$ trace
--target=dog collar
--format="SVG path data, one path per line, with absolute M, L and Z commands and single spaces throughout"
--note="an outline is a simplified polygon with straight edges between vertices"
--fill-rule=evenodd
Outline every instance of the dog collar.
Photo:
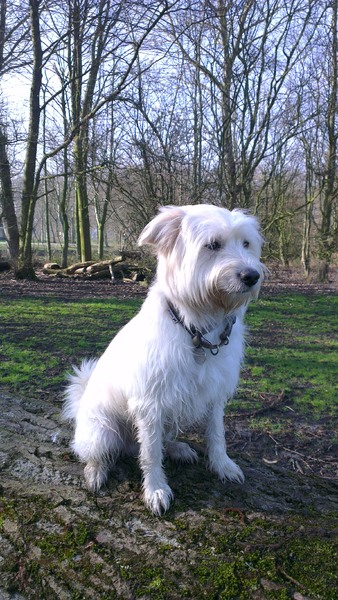
M 179 314 L 170 301 L 168 301 L 168 311 L 173 321 L 183 326 L 186 331 L 190 334 L 194 348 L 196 361 L 201 363 L 205 361 L 206 357 L 205 349 L 209 350 L 214 357 L 219 353 L 221 347 L 228 344 L 232 329 L 236 321 L 236 315 L 228 315 L 225 319 L 225 325 L 224 329 L 220 335 L 218 344 L 213 344 L 205 338 L 202 332 L 193 325 L 190 328 L 185 325 Z

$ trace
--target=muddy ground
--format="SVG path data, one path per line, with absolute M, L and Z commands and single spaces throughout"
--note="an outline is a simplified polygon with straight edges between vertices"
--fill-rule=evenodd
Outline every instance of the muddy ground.
M 191 468 L 166 462 L 166 470 L 175 495 L 175 504 L 163 518 L 157 518 L 149 514 L 142 503 L 139 469 L 134 459 L 121 459 L 111 476 L 107 487 L 95 497 L 84 488 L 82 468 L 69 451 L 70 429 L 59 421 L 61 398 L 40 402 L 38 395 L 34 398 L 13 397 L 0 392 L 0 599 L 55 599 L 214 598 L 269 599 L 334 598 L 333 572 L 336 561 L 332 559 L 337 512 L 336 462 L 328 428 L 324 422 L 313 424 L 294 423 L 294 427 L 307 427 L 301 443 L 288 431 L 277 439 L 267 432 L 253 433 L 247 426 L 247 414 L 229 414 L 227 420 L 228 452 L 241 466 L 246 476 L 244 485 L 222 484 L 206 469 L 202 431 L 192 431 L 186 436 L 199 454 L 199 463 Z M 0 290 L 10 301 L 22 295 L 51 296 L 65 300 L 89 297 L 143 297 L 146 291 L 136 284 L 53 279 L 41 276 L 35 283 L 15 282 L 9 274 L 1 278 Z M 295 289 L 310 294 L 321 292 L 335 293 L 335 286 L 302 285 L 298 280 L 276 278 L 265 286 L 263 294 L 276 294 Z M 270 398 L 263 410 L 277 411 L 282 398 Z M 325 575 L 327 584 L 321 580 L 321 569 L 330 559 L 333 566 Z

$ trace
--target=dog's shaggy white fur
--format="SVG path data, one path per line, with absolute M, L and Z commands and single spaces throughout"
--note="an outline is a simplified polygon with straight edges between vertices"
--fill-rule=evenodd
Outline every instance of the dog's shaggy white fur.
M 249 301 L 258 294 L 265 269 L 260 260 L 262 240 L 257 219 L 239 210 L 230 211 L 210 205 L 167 206 L 145 227 L 139 239 L 139 245 L 151 244 L 158 255 L 157 277 L 140 311 L 116 336 L 99 360 L 84 361 L 80 368 L 75 368 L 67 389 L 63 418 L 75 420 L 75 434 L 72 446 L 75 453 L 86 465 L 84 471 L 86 483 L 94 492 L 105 482 L 110 468 L 120 453 L 133 453 L 137 444 L 143 477 L 144 501 L 153 513 L 160 514 L 168 509 L 173 496 L 162 467 L 164 454 L 175 460 L 191 463 L 197 460 L 197 454 L 188 444 L 175 440 L 176 434 L 186 426 L 205 420 L 209 467 L 223 480 L 244 481 L 242 470 L 227 456 L 223 418 L 225 402 L 235 393 L 244 349 L 244 331 L 243 318 Z

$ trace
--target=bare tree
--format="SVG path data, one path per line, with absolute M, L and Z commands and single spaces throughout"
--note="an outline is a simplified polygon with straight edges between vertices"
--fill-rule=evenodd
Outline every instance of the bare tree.
M 42 82 L 42 72 L 43 56 L 41 40 L 39 8 L 40 0 L 29 0 L 32 45 L 33 49 L 33 68 L 30 95 L 29 125 L 21 201 L 21 235 L 18 267 L 16 273 L 17 278 L 35 278 L 35 273 L 32 264 L 32 237 L 35 205 L 37 200 L 37 187 L 35 178 L 37 151 L 39 138 L 40 112 L 40 94 Z
M 116 112 L 115 103 L 109 103 L 100 114 L 98 118 L 93 119 L 91 123 L 90 148 L 90 181 L 93 192 L 95 216 L 96 218 L 98 243 L 97 247 L 99 260 L 103 258 L 105 237 L 105 231 L 108 215 L 112 215 L 112 205 L 114 202 L 115 191 L 114 186 L 114 179 L 116 167 L 116 155 L 118 144 L 118 138 Z
M 67 30 L 58 18 L 55 3 L 43 3 L 39 0 L 30 0 L 30 17 L 33 63 L 31 85 L 29 122 L 21 204 L 21 236 L 18 268 L 16 272 L 18 277 L 35 277 L 32 262 L 32 238 L 35 208 L 41 176 L 47 161 L 73 143 L 80 256 L 87 259 L 91 256 L 89 206 L 86 176 L 88 153 L 88 123 L 107 103 L 115 101 L 134 77 L 133 67 L 144 41 L 169 8 L 169 3 L 160 1 L 141 4 L 131 10 L 128 2 L 113 3 L 108 0 L 101 0 L 98 6 L 93 6 L 89 1 L 69 0 Z M 37 164 L 41 111 L 48 105 L 51 110 L 62 102 L 62 93 L 71 91 L 72 109 L 72 121 L 67 138 L 53 144 Z M 42 107 L 40 98 L 42 84 L 43 68 L 50 68 L 53 59 L 62 54 L 68 65 L 67 81 L 57 89 L 50 88 L 48 97 Z M 118 79 L 113 89 L 109 81 L 109 58 L 116 54 L 120 57 Z M 105 85 L 101 90 L 97 86 L 97 75 L 101 67 L 105 73 Z M 68 54 L 61 50 L 68 38 Z M 41 25 L 46 31 L 42 43 Z M 133 33 L 132 40 L 130 34 L 131 29 Z
M 272 151 L 270 133 L 271 124 L 279 119 L 287 104 L 289 74 L 301 59 L 315 31 L 320 15 L 313 11 L 312 4 L 306 4 L 293 0 L 289 3 L 253 1 L 227 3 L 223 0 L 212 2 L 199 2 L 194 4 L 195 20 L 203 23 L 203 35 L 201 39 L 201 51 L 198 57 L 192 50 L 194 46 L 191 22 L 176 17 L 172 19 L 171 34 L 185 58 L 200 70 L 204 85 L 209 87 L 209 102 L 204 108 L 204 122 L 210 121 L 209 131 L 204 131 L 204 138 L 214 145 L 216 166 L 218 201 L 230 207 L 240 204 L 244 206 L 252 206 L 252 184 L 256 170 L 266 155 Z M 297 126 L 295 122 L 287 135 L 295 135 Z M 284 144 L 285 140 L 274 137 L 274 143 Z
M 31 79 L 30 120 L 21 205 L 20 276 L 33 276 L 31 248 L 34 222 L 45 211 L 44 221 L 51 217 L 50 231 L 56 233 L 56 213 L 51 188 L 58 188 L 60 222 L 63 230 L 63 266 L 67 263 L 70 230 L 76 202 L 77 243 L 80 259 L 90 259 L 92 251 L 91 237 L 96 215 L 99 257 L 103 254 L 104 233 L 123 227 L 131 240 L 160 204 L 207 201 L 231 207 L 239 205 L 253 209 L 262 216 L 272 254 L 287 264 L 290 259 L 301 255 L 307 273 L 315 250 L 321 261 L 321 277 L 326 277 L 334 246 L 334 218 L 337 189 L 336 177 L 337 149 L 336 115 L 337 97 L 337 0 L 243 1 L 208 0 L 182 1 L 145 0 L 141 2 L 101 0 L 94 5 L 87 0 L 48 1 L 30 0 L 31 41 L 22 36 L 26 22 L 19 19 L 20 11 L 11 16 L 13 35 L 13 56 Z M 11 185 L 5 123 L 0 121 L 0 175 L 3 190 Z M 4 72 L 11 68 L 8 36 L 4 44 L 0 33 L 0 55 Z
M 69 240 L 69 235 L 70 227 L 67 209 L 70 189 L 69 183 L 70 175 L 69 146 L 66 143 L 60 152 L 61 158 L 61 175 L 57 178 L 62 180 L 59 203 L 59 215 L 62 228 L 63 236 L 61 266 L 66 267 L 68 262 Z M 61 91 L 60 98 L 60 105 L 62 122 L 63 136 L 64 141 L 68 139 L 70 131 L 70 117 L 66 91 L 66 75 L 64 66 L 61 64 L 60 65 L 54 64 L 54 69 L 57 76 L 59 78 Z
M 337 127 L 338 91 L 338 25 L 337 20 L 338 4 L 338 0 L 333 0 L 330 4 L 331 14 L 331 19 L 329 32 L 330 50 L 328 54 L 329 60 L 329 91 L 325 124 L 327 135 L 327 148 L 324 180 L 323 199 L 321 209 L 322 217 L 320 229 L 319 244 L 319 253 L 320 263 L 319 278 L 325 282 L 328 278 L 329 267 L 337 239 L 337 225 L 334 226 L 334 230 L 332 232 L 332 218 L 335 212 L 335 208 L 337 201 L 338 186 L 337 183 L 337 140 L 338 136 Z
M 306 276 L 310 273 L 312 256 L 316 255 L 320 262 L 319 278 L 327 281 L 330 262 L 335 248 L 337 231 L 334 224 L 334 218 L 337 202 L 337 48 L 337 1 L 321 3 L 323 18 L 311 48 L 298 72 L 299 84 L 299 94 L 296 102 L 301 120 L 301 126 L 299 134 L 300 150 L 304 156 L 304 217 L 302 254 L 301 258 Z
M 74 158 L 77 210 L 79 229 L 80 255 L 82 260 L 91 260 L 89 205 L 86 174 L 88 159 L 88 121 L 107 102 L 116 99 L 133 78 L 133 67 L 137 60 L 141 46 L 149 34 L 169 8 L 167 2 L 144 3 L 137 6 L 132 2 L 132 20 L 130 16 L 130 2 L 113 3 L 108 0 L 100 0 L 98 7 L 88 2 L 81 3 L 77 0 L 69 1 L 70 35 L 69 67 L 72 103 L 73 128 L 76 132 L 74 136 Z M 96 86 L 99 70 L 104 71 L 108 82 L 112 75 L 104 64 L 114 56 L 114 85 L 113 90 L 107 86 L 98 92 Z M 88 25 L 93 28 L 89 38 L 87 30 Z M 107 96 L 102 99 L 104 92 Z
M 27 25 L 28 14 L 26 10 L 21 8 L 20 4 L 12 3 L 9 12 L 9 8 L 5 0 L 1 0 L 0 5 L 0 77 L 10 72 L 14 72 L 18 71 L 27 65 L 26 51 L 28 42 Z M 4 117 L 6 110 L 4 106 L 1 107 L 2 114 L 0 118 L 0 183 L 1 187 L 0 196 L 0 217 L 2 220 L 8 244 L 10 259 L 16 267 L 19 257 L 19 228 L 15 208 L 12 182 L 11 167 L 7 152 L 8 142 L 8 136 L 7 129 Z

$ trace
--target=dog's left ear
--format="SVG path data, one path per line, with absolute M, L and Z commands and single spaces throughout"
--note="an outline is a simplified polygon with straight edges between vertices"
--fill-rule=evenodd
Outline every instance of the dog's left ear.
M 154 246 L 157 252 L 162 252 L 166 254 L 172 250 L 175 243 L 181 227 L 181 223 L 185 213 L 182 208 L 175 206 L 167 206 L 161 208 L 159 214 L 149 222 L 140 235 L 138 241 L 138 245 L 141 246 L 148 244 Z

